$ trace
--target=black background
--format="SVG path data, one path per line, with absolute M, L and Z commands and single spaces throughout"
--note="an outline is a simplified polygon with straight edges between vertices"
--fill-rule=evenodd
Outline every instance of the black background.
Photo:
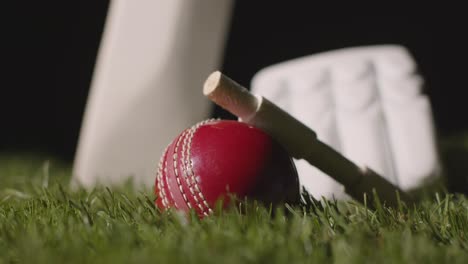
M 223 71 L 241 84 L 248 85 L 253 75 L 263 67 L 282 61 L 323 51 L 352 46 L 378 44 L 398 44 L 406 46 L 414 56 L 427 83 L 427 91 L 431 100 L 439 135 L 448 136 L 468 129 L 466 94 L 467 45 L 464 36 L 466 32 L 464 15 L 451 10 L 433 9 L 429 11 L 422 7 L 410 10 L 408 6 L 379 5 L 372 9 L 359 6 L 327 6 L 323 3 L 284 1 L 237 1 L 233 15 L 224 58 Z M 0 152 L 23 151 L 46 152 L 67 160 L 72 160 L 75 150 L 83 112 L 108 5 L 108 1 L 73 1 L 35 2 L 31 1 L 2 8 L 1 56 L 2 72 L 0 103 Z M 225 112 L 215 109 L 214 115 L 230 118 Z

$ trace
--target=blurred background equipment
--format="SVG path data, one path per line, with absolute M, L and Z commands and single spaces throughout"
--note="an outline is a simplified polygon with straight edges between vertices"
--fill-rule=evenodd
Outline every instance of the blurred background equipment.
M 210 105 L 200 92 L 205 77 L 213 70 L 219 68 L 231 9 L 231 1 L 206 0 L 190 1 L 148 1 L 115 1 L 111 3 L 92 85 L 89 97 L 74 166 L 73 174 L 78 184 L 89 185 L 99 182 L 105 184 L 118 183 L 132 176 L 137 183 L 153 184 L 158 158 L 172 138 L 182 130 L 205 118 L 210 115 Z
M 431 108 L 427 96 L 422 93 L 422 78 L 418 75 L 415 62 L 404 47 L 393 45 L 380 45 L 349 48 L 317 54 L 288 61 L 268 67 L 257 73 L 252 82 L 252 91 L 264 96 L 280 106 L 317 133 L 317 137 L 357 164 L 369 167 L 403 190 L 408 190 L 420 187 L 426 182 L 440 176 L 440 165 Z M 303 160 L 295 160 L 301 182 L 308 191 L 316 197 L 341 198 L 345 197 L 343 186 Z

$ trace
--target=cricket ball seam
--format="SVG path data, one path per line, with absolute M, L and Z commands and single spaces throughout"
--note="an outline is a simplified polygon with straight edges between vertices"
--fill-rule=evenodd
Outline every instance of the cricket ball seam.
M 207 209 L 203 210 L 203 214 L 206 215 L 213 212 L 209 205 L 200 188 L 197 182 L 197 180 L 195 174 L 193 170 L 193 162 L 191 154 L 192 142 L 194 136 L 196 132 L 201 126 L 214 121 L 216 119 L 209 119 L 198 123 L 190 129 L 190 132 L 188 137 L 187 148 L 187 170 L 190 174 L 192 182 L 192 185 L 194 185 L 197 194 L 202 201 L 206 208 Z M 208 213 L 205 211 L 208 210 Z M 193 196 L 196 197 L 197 195 Z
M 193 187 L 188 176 L 188 167 L 191 162 L 188 155 L 187 150 L 187 144 L 188 140 L 188 136 L 184 138 L 184 142 L 182 146 L 182 155 L 181 160 L 182 158 L 182 165 L 184 178 L 189 190 L 192 197 L 195 201 L 196 204 L 203 214 L 206 214 L 205 210 L 196 195 Z
M 166 209 L 168 209 L 170 205 L 169 203 L 168 196 L 165 190 L 165 188 L 167 188 L 164 181 L 163 176 L 161 178 L 161 187 L 163 198 L 163 205 L 164 205 Z
M 169 197 L 168 193 L 170 190 L 166 178 L 167 180 L 167 153 L 164 154 L 163 167 L 163 174 L 162 174 L 164 178 L 162 178 L 162 182 L 161 183 L 163 188 L 163 192 L 165 199 L 167 207 L 168 208 L 171 206 L 169 198 L 170 200 L 170 198 L 174 199 L 171 197 Z M 173 199 L 172 202 L 173 203 L 174 203 Z
M 193 208 L 192 207 L 183 189 L 180 179 L 178 171 L 177 160 L 178 156 L 177 152 L 179 148 L 182 138 L 186 137 L 187 133 L 187 131 L 184 131 L 180 137 L 178 139 L 174 148 L 173 155 L 173 167 L 174 173 L 178 187 L 179 190 L 185 202 L 189 209 Z

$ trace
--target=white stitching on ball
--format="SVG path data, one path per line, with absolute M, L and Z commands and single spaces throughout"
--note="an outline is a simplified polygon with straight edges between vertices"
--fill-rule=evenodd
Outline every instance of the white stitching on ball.
M 200 212 L 205 213 L 205 210 L 194 192 L 193 188 L 188 176 L 188 161 L 189 163 L 187 156 L 185 154 L 187 150 L 187 145 L 189 136 L 188 136 L 184 138 L 184 142 L 182 146 L 182 155 L 183 173 L 184 179 L 187 185 L 198 208 L 202 211 Z M 189 129 L 191 131 L 193 127 Z
M 199 127 L 208 123 L 216 121 L 216 119 L 210 119 L 201 122 L 192 127 L 190 130 L 187 142 L 184 142 L 184 145 L 187 145 L 187 152 L 185 165 L 187 166 L 187 176 L 190 176 L 191 181 L 190 185 L 194 186 L 197 192 L 199 198 L 200 198 L 206 208 L 205 210 L 201 208 L 203 208 L 200 204 L 198 205 L 202 210 L 204 215 L 208 215 L 206 211 L 208 209 L 208 213 L 212 213 L 213 211 L 210 207 L 199 187 L 196 178 L 195 174 L 193 170 L 193 161 L 191 155 L 192 140 L 196 131 L 197 131 Z M 198 196 L 196 195 L 194 195 L 195 200 L 199 200 L 195 198 Z
M 186 129 L 178 139 L 175 146 L 173 156 L 173 162 L 174 172 L 178 186 L 178 187 L 183 198 L 187 206 L 191 209 L 192 207 L 183 189 L 179 176 L 177 162 L 178 155 L 177 154 L 178 148 L 179 150 L 180 143 L 182 140 L 182 138 L 186 137 L 187 133 L 187 131 Z

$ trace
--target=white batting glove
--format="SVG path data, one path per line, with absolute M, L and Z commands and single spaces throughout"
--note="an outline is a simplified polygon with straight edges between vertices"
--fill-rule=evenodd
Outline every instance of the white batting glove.
M 368 166 L 404 190 L 418 188 L 424 181 L 440 176 L 440 163 L 436 147 L 436 141 L 431 108 L 428 98 L 422 93 L 423 79 L 417 74 L 416 64 L 406 49 L 400 46 L 384 45 L 351 48 L 327 52 L 292 60 L 268 67 L 257 73 L 252 82 L 252 92 L 265 96 L 315 131 L 320 139 L 356 163 Z M 343 187 L 325 174 L 302 160 L 297 160 L 296 164 L 302 184 L 308 192 L 316 197 L 337 198 L 346 198 Z

